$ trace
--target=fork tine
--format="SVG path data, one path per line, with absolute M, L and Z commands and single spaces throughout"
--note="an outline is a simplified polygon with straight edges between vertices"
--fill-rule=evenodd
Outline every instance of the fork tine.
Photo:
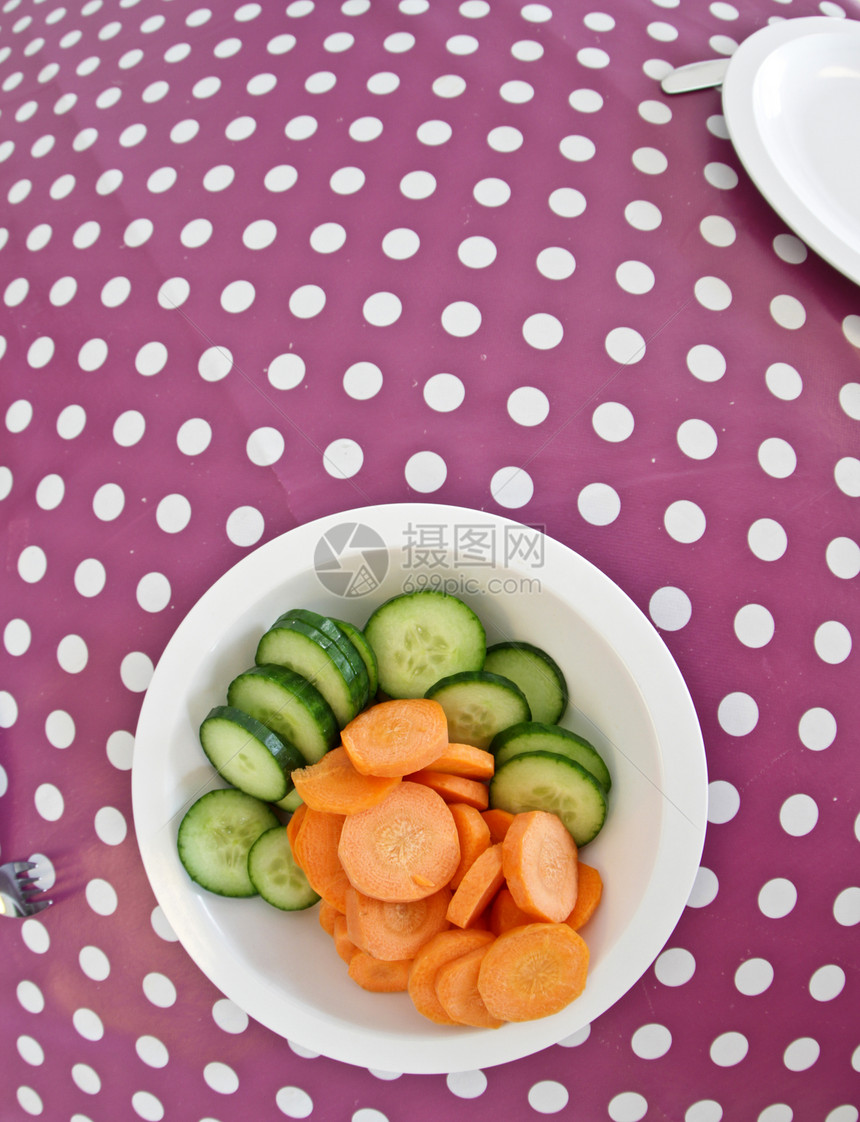
M 13 872 L 16 876 L 36 867 L 36 863 L 29 861 L 13 862 L 11 866 Z
M 51 899 L 34 902 L 28 901 L 26 906 L 29 913 L 32 914 L 39 912 L 52 905 L 53 900 Z
M 18 883 L 19 887 L 22 892 L 31 894 L 45 891 L 45 886 L 41 885 L 37 879 L 31 879 L 27 880 L 20 880 Z

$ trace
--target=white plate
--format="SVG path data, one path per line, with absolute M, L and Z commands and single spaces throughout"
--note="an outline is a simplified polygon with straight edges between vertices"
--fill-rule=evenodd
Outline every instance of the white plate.
M 693 704 L 677 667 L 656 631 L 628 597 L 600 571 L 570 549 L 526 527 L 484 512 L 430 504 L 402 504 L 337 513 L 289 532 L 249 554 L 205 593 L 178 628 L 162 655 L 143 703 L 135 742 L 132 782 L 135 827 L 147 875 L 162 909 L 188 954 L 220 990 L 257 1021 L 302 1047 L 348 1063 L 400 1072 L 431 1073 L 483 1068 L 528 1055 L 568 1037 L 604 1012 L 638 980 L 663 947 L 684 908 L 698 868 L 706 826 L 707 777 L 702 739 Z M 613 786 L 607 824 L 583 856 L 600 869 L 607 887 L 598 912 L 584 931 L 592 955 L 586 992 L 556 1017 L 490 1030 L 439 1027 L 418 1015 L 407 995 L 370 995 L 353 984 L 312 911 L 282 914 L 259 899 L 227 900 L 203 891 L 190 881 L 177 859 L 175 839 L 182 813 L 205 790 L 218 785 L 197 741 L 197 728 L 210 707 L 222 703 L 228 681 L 252 663 L 257 639 L 283 610 L 303 605 L 362 625 L 376 604 L 423 581 L 444 585 L 475 607 L 487 629 L 489 642 L 520 636 L 548 649 L 566 671 L 574 701 L 562 723 L 591 737 L 611 767 Z M 364 594 L 340 595 L 338 580 L 361 570 L 361 562 Z
M 762 29 L 743 42 L 730 60 L 722 91 L 724 114 L 730 137 L 744 166 L 763 195 L 796 234 L 847 277 L 860 284 L 860 46 L 860 22 L 838 18 L 812 17 L 787 20 Z

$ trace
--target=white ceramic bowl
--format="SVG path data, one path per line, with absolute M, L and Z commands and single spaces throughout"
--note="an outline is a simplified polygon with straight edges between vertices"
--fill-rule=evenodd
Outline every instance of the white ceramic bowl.
M 401 504 L 342 512 L 292 530 L 246 556 L 201 597 L 167 644 L 144 700 L 136 736 L 132 778 L 134 822 L 145 869 L 163 911 L 190 957 L 221 991 L 260 1023 L 305 1048 L 351 1064 L 410 1073 L 449 1072 L 482 1068 L 523 1057 L 566 1038 L 598 1017 L 639 980 L 663 947 L 685 906 L 699 864 L 706 826 L 707 779 L 703 745 L 695 710 L 678 668 L 656 631 L 629 598 L 594 566 L 566 547 L 526 527 L 486 512 L 429 504 Z M 564 670 L 571 690 L 571 705 L 560 723 L 587 736 L 604 756 L 614 778 L 607 821 L 597 839 L 583 850 L 583 859 L 599 868 L 606 888 L 598 912 L 582 933 L 590 947 L 591 965 L 585 993 L 556 1016 L 490 1030 L 437 1026 L 416 1013 L 407 995 L 371 995 L 352 983 L 315 911 L 283 914 L 259 899 L 228 900 L 206 892 L 190 882 L 176 855 L 176 832 L 185 809 L 205 790 L 221 785 L 201 751 L 196 732 L 209 707 L 222 703 L 229 680 L 252 663 L 258 637 L 284 610 L 301 605 L 363 625 L 373 609 L 391 595 L 426 585 L 443 587 L 466 600 L 484 621 L 489 642 L 522 638 L 548 650 Z

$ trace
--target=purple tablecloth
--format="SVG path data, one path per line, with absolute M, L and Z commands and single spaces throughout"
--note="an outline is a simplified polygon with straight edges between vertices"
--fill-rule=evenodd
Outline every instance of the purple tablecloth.
M 3 1118 L 201 1122 L 308 1117 L 336 1122 L 558 1117 L 619 1122 L 858 1122 L 860 1053 L 857 959 L 860 889 L 857 763 L 860 534 L 860 290 L 795 238 L 748 179 L 727 136 L 717 90 L 668 99 L 658 85 L 668 66 L 731 51 L 772 18 L 860 15 L 857 3 L 604 0 L 603 4 L 362 0 L 201 5 L 195 0 L 7 0 L 0 9 L 0 492 L 4 555 L 0 665 L 0 858 L 43 855 L 53 868 L 55 905 L 34 920 L 1 923 Z M 669 944 L 634 989 L 576 1038 L 517 1062 L 445 1078 L 369 1071 L 310 1054 L 251 1021 L 200 974 L 158 909 L 136 846 L 129 788 L 137 717 L 153 668 L 179 620 L 214 580 L 260 543 L 322 514 L 390 501 L 440 502 L 493 511 L 544 529 L 606 571 L 651 618 L 682 668 L 701 720 L 709 767 L 709 828 L 697 883 Z

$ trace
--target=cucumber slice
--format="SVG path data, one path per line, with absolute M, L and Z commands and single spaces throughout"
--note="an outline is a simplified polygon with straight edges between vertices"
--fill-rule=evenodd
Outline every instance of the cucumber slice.
M 333 621 L 353 644 L 364 662 L 369 682 L 369 700 L 375 697 L 378 689 L 378 662 L 374 651 L 367 640 L 362 630 L 349 622 L 334 618 Z
M 358 678 L 363 682 L 368 672 L 361 652 L 339 621 L 309 609 L 297 608 L 284 613 L 279 620 L 292 619 L 315 628 L 340 649 Z M 371 697 L 369 677 L 365 684 L 367 692 L 361 704 L 363 708 Z
M 436 589 L 423 589 L 412 593 L 403 593 L 384 603 L 372 614 L 364 628 L 365 635 L 378 659 L 380 689 L 393 698 L 421 697 L 438 679 L 460 672 L 481 670 L 486 652 L 486 638 L 484 628 L 476 614 L 460 599 Z
M 293 814 L 303 802 L 303 801 L 296 788 L 293 785 L 286 795 L 281 799 L 276 802 L 276 806 Z
M 319 901 L 320 897 L 311 887 L 304 873 L 295 862 L 284 826 L 278 826 L 264 832 L 253 844 L 248 854 L 247 865 L 249 878 L 260 896 L 275 907 L 285 911 L 295 911 L 305 909 Z
M 488 648 L 484 666 L 485 670 L 507 677 L 518 685 L 528 700 L 533 720 L 552 724 L 559 720 L 567 708 L 569 697 L 568 688 L 563 672 L 551 656 L 541 649 L 529 643 L 518 641 L 497 643 Z
M 603 788 L 591 773 L 574 760 L 542 751 L 516 755 L 496 771 L 489 788 L 489 806 L 515 813 L 540 809 L 557 814 L 579 847 L 585 846 L 600 832 L 606 816 L 606 799 Z
M 191 879 L 210 892 L 229 897 L 249 897 L 258 893 L 248 874 L 248 853 L 255 842 L 264 832 L 280 824 L 274 811 L 265 803 L 246 793 L 234 788 L 212 790 L 196 800 L 184 815 L 179 827 L 177 845 L 179 858 Z
M 202 723 L 199 732 L 201 745 L 206 756 L 226 781 L 245 792 L 267 802 L 276 802 L 285 796 L 290 787 L 289 774 L 295 768 L 304 766 L 304 759 L 294 746 L 285 742 L 274 732 L 255 718 L 240 710 L 229 706 L 219 706 L 212 709 Z
M 498 768 L 516 755 L 536 751 L 549 752 L 575 760 L 593 774 L 607 793 L 611 787 L 611 776 L 606 763 L 591 743 L 581 736 L 557 725 L 532 721 L 515 725 L 505 729 L 496 736 L 490 746 Z
M 286 667 L 264 665 L 253 667 L 239 675 L 230 683 L 227 692 L 228 704 L 249 714 L 297 748 L 307 763 L 315 763 L 336 743 L 338 736 L 337 721 L 329 705 L 319 691 L 303 677 Z
M 358 672 L 335 642 L 316 627 L 294 618 L 283 616 L 260 638 L 255 657 L 256 665 L 274 665 L 285 666 L 310 681 L 328 702 L 340 727 L 352 720 L 367 702 L 368 694 L 367 674 L 362 661 Z
M 450 742 L 465 743 L 481 748 L 487 748 L 498 733 L 510 725 L 530 720 L 528 701 L 522 691 L 509 679 L 484 671 L 456 673 L 440 680 L 427 690 L 425 697 L 438 701 L 444 710 L 448 721 L 448 734 Z

